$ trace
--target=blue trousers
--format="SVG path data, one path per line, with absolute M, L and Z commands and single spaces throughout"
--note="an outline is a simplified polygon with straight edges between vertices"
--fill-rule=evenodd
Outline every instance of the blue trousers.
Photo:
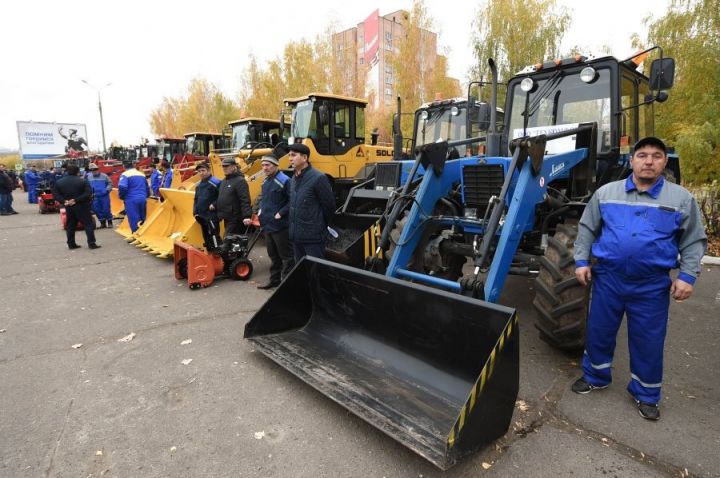
M 0 193 L 0 213 L 10 213 L 11 209 L 11 201 L 12 197 L 11 193 Z
M 145 221 L 146 217 L 146 199 L 125 199 L 124 202 L 126 215 L 127 215 L 130 228 L 133 233 L 138 229 L 139 223 Z
M 29 184 L 25 186 L 27 187 L 28 201 L 31 204 L 37 204 L 38 200 L 37 199 L 37 185 L 33 184 Z
M 639 401 L 655 404 L 660 401 L 663 369 L 663 351 L 667 328 L 671 280 L 666 273 L 655 276 L 631 279 L 609 271 L 598 265 L 593 268 L 592 300 L 587 326 L 586 348 L 583 360 L 583 371 L 585 380 L 596 386 L 608 385 L 612 380 L 612 364 L 617 334 L 624 314 L 627 319 L 631 379 L 627 387 L 628 392 Z
M 325 247 L 323 243 L 293 243 L 293 250 L 295 262 L 299 262 L 301 258 L 307 255 L 312 257 L 325 258 Z
M 110 199 L 108 194 L 103 196 L 95 196 L 93 199 L 93 209 L 99 221 L 105 221 L 112 220 L 112 216 L 110 208 Z

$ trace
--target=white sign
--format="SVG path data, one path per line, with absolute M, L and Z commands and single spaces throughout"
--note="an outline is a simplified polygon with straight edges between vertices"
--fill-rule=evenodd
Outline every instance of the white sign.
M 545 154 L 548 155 L 557 154 L 575 150 L 576 144 L 576 134 L 564 137 L 547 142 Z M 579 127 L 579 123 L 573 124 L 563 124 L 551 126 L 546 126 L 527 128 L 525 136 L 533 137 L 544 134 L 547 135 L 558 133 Z M 524 137 L 522 128 L 517 128 L 513 130 L 513 139 Z
M 17 121 L 20 156 L 22 160 L 44 159 L 62 155 L 84 152 L 89 150 L 85 124 L 69 123 L 29 122 Z

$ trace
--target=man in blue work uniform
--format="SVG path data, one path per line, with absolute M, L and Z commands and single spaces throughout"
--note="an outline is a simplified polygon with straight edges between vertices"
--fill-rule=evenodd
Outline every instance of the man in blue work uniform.
M 584 394 L 607 387 L 611 382 L 612 362 L 617 334 L 623 315 L 627 316 L 631 377 L 627 390 L 634 399 L 641 417 L 658 421 L 663 368 L 663 350 L 667 327 L 670 295 L 677 302 L 682 302 L 692 295 L 693 286 L 700 271 L 700 262 L 708 244 L 696 201 L 687 190 L 664 179 L 662 175 L 667 163 L 666 148 L 662 140 L 647 136 L 635 145 L 631 163 L 633 173 L 625 180 L 613 182 L 598 189 L 589 202 L 581 218 L 574 256 L 577 280 L 586 287 L 592 279 L 592 298 L 587 325 L 586 347 L 583 359 L 583 376 L 572 385 L 573 392 Z M 679 266 L 680 270 L 676 279 L 672 280 L 668 271 Z M 596 262 L 591 264 L 591 254 Z
M 159 190 L 161 182 L 162 175 L 157 169 L 156 164 L 152 163 L 149 166 L 151 172 L 149 180 L 150 180 L 150 186 L 151 196 L 155 197 L 159 197 Z
M 208 163 L 199 163 L 195 169 L 201 179 L 197 184 L 195 190 L 193 209 L 193 215 L 201 227 L 205 246 L 208 251 L 214 251 L 220 247 L 222 240 L 220 236 L 219 221 L 216 209 L 216 204 L 218 196 L 218 191 L 221 181 L 217 178 L 213 176 Z
M 261 166 L 266 177 L 262 185 L 261 202 L 259 217 L 265 238 L 267 252 L 271 261 L 270 272 L 270 279 L 266 284 L 258 285 L 258 289 L 270 289 L 278 286 L 294 266 L 293 252 L 289 240 L 288 225 L 289 203 L 289 177 L 279 170 L 279 161 L 273 153 L 261 157 Z
M 325 258 L 325 241 L 327 234 L 327 228 L 333 216 L 335 207 L 335 201 L 331 186 L 327 178 L 323 173 L 312 167 L 309 161 L 310 151 L 306 145 L 298 143 L 289 146 L 289 158 L 290 164 L 294 171 L 290 186 L 289 231 L 289 238 L 293 245 L 294 257 L 296 262 L 306 255 L 321 258 Z
M 162 174 L 160 188 L 170 188 L 172 184 L 173 176 L 173 171 L 170 163 L 166 159 L 161 161 Z
M 100 228 L 112 227 L 112 214 L 110 208 L 110 199 L 109 195 L 112 189 L 112 183 L 107 175 L 99 171 L 99 167 L 94 163 L 87 165 L 90 172 L 87 178 L 93 192 L 93 202 L 92 200 L 93 209 L 100 223 Z
M 28 202 L 31 204 L 37 204 L 37 192 L 36 190 L 41 178 L 40 174 L 37 171 L 36 165 L 31 165 L 29 169 L 25 171 L 23 180 L 25 184 L 28 195 Z
M 130 165 L 120 176 L 118 184 L 118 190 L 119 198 L 124 201 L 125 210 L 128 220 L 130 228 L 133 233 L 138 229 L 139 223 L 145 221 L 146 215 L 146 203 L 149 196 L 149 189 L 145 175 L 136 169 L 134 160 Z

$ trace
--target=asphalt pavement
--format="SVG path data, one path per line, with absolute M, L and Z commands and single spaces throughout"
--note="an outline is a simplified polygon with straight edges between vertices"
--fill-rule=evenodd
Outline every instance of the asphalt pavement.
M 255 287 L 267 279 L 267 259 L 262 242 L 253 250 L 254 274 L 248 283 L 221 279 L 208 289 L 192 290 L 174 278 L 172 264 L 131 246 L 112 230 L 97 230 L 100 250 L 89 251 L 82 232 L 77 232 L 81 249 L 68 251 L 57 214 L 42 215 L 16 190 L 15 207 L 21 214 L 0 219 L 0 477 L 477 477 L 553 477 L 576 476 L 641 477 L 720 476 L 720 386 L 717 369 L 720 358 L 720 266 L 704 266 L 693 297 L 680 304 L 672 303 L 666 350 L 661 421 L 642 420 L 625 390 L 629 374 L 625 327 L 621 330 L 614 367 L 615 382 L 608 389 L 580 397 L 568 389 L 579 373 L 579 358 L 558 352 L 540 340 L 533 326 L 532 278 L 510 277 L 500 303 L 517 308 L 520 319 L 521 357 L 520 390 L 510 431 L 501 439 L 443 472 L 314 390 L 258 352 L 242 338 L 244 325 L 271 294 Z

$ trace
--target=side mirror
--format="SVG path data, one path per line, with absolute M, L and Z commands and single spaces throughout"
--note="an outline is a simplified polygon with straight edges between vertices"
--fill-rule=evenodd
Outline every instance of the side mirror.
M 480 103 L 473 105 L 470 109 L 469 114 L 471 119 L 471 123 L 477 124 L 480 131 L 489 131 L 490 126 L 491 109 L 489 103 Z
M 653 90 L 664 90 L 669 89 L 672 87 L 674 80 L 675 63 L 673 58 L 661 58 L 653 61 L 651 65 L 650 80 L 650 88 Z

